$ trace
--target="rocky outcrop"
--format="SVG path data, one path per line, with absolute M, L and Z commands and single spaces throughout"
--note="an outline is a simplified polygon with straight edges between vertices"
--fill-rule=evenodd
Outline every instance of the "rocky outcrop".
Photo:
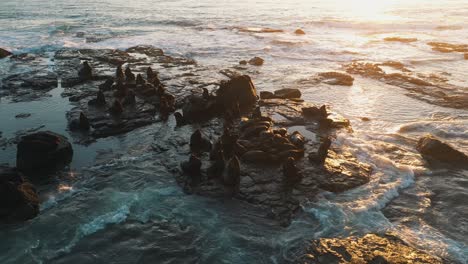
M 26 181 L 21 173 L 17 169 L 0 166 L 0 222 L 5 222 L 9 223 L 27 220 L 33 218 L 39 214 L 39 199 L 36 190 L 32 184 Z
M 278 98 L 285 99 L 289 99 L 300 98 L 302 94 L 301 93 L 299 89 L 287 88 L 283 89 L 277 90 L 274 92 L 275 97 Z
M 71 162 L 73 155 L 73 151 L 72 146 L 65 136 L 48 131 L 43 132 L 38 132 L 24 136 L 21 139 L 17 146 L 17 159 L 16 163 L 18 170 L 29 176 L 35 176 L 39 174 L 46 173 L 62 168 L 66 165 Z
M 325 83 L 332 85 L 352 86 L 354 81 L 353 77 L 347 74 L 338 72 L 324 72 L 318 74 L 320 80 Z
M 465 154 L 457 150 L 452 146 L 448 144 L 443 142 L 437 138 L 431 135 L 427 135 L 419 139 L 416 149 L 421 153 L 424 158 L 430 162 L 440 162 L 454 165 L 459 166 L 468 166 L 468 156 Z
M 11 55 L 12 55 L 12 53 L 4 49 L 0 48 L 0 59 L 7 57 Z
M 437 264 L 448 263 L 441 259 L 414 248 L 408 245 L 398 238 L 390 234 L 381 235 L 375 234 L 368 234 L 361 237 L 352 236 L 343 238 L 323 238 L 312 241 L 307 246 L 305 250 L 305 254 L 298 259 L 295 263 L 308 264 L 337 264 L 342 263 L 377 264 L 399 264 L 403 263 L 426 264 Z
M 242 75 L 240 76 L 235 76 L 229 80 L 221 83 L 220 87 L 217 91 L 218 103 L 223 105 L 229 108 L 237 104 L 240 108 L 247 108 L 252 106 L 256 103 L 257 99 L 257 91 L 250 77 L 246 75 Z

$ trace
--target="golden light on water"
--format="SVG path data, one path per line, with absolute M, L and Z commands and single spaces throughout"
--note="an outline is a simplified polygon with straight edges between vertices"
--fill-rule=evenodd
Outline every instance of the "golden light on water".
M 389 14 L 386 12 L 392 7 L 398 4 L 398 0 L 352 0 L 348 1 L 338 0 L 333 0 L 328 4 L 335 6 L 335 8 L 338 8 L 349 15 L 360 20 L 369 20 L 373 21 L 386 20 L 392 20 L 396 18 L 396 17 Z

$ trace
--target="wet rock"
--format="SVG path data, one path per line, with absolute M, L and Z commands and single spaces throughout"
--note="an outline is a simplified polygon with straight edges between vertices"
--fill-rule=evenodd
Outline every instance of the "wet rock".
M 238 62 L 240 63 L 238 64 L 242 65 L 246 65 L 249 63 L 245 60 L 242 60 Z
M 460 52 L 465 53 L 463 52 L 468 52 L 468 44 L 455 44 L 440 42 L 429 42 L 428 45 L 431 46 L 434 51 L 438 51 L 443 53 Z
M 92 79 L 93 77 L 92 69 L 87 60 L 82 63 L 82 66 L 78 73 L 78 77 L 80 80 L 81 81 L 87 81 Z
M 0 222 L 12 223 L 20 221 L 24 221 L 33 218 L 39 214 L 39 200 L 36 189 L 32 184 L 25 180 L 22 174 L 17 169 L 1 166 L 0 167 Z
M 17 156 L 16 165 L 19 170 L 27 175 L 49 172 L 58 169 L 62 168 L 66 165 L 71 162 L 73 155 L 73 151 L 72 146 L 65 136 L 48 131 L 43 132 L 39 132 L 23 136 L 17 146 Z
M 318 75 L 322 82 L 332 85 L 352 86 L 354 81 L 353 77 L 347 74 L 338 72 L 326 72 L 322 73 L 319 73 Z
M 29 117 L 32 115 L 29 113 L 23 113 L 16 115 L 15 118 L 18 119 L 24 119 Z
M 227 107 L 237 105 L 241 108 L 247 108 L 252 106 L 256 103 L 257 99 L 257 92 L 255 87 L 250 77 L 246 75 L 236 76 L 227 81 L 222 82 L 219 89 L 217 91 L 218 103 Z
M 273 99 L 277 97 L 271 92 L 265 91 L 261 91 L 260 94 L 260 98 L 263 99 Z
M 164 54 L 163 50 L 156 48 L 150 45 L 141 45 L 133 47 L 127 49 L 126 51 L 132 53 L 139 53 L 144 54 L 148 56 L 153 57 L 163 56 Z
M 431 162 L 441 162 L 458 166 L 468 166 L 468 156 L 465 154 L 457 150 L 452 146 L 448 144 L 443 142 L 435 137 L 431 135 L 427 135 L 419 139 L 416 149 L 422 154 L 422 156 L 426 159 Z
M 264 59 L 263 59 L 259 57 L 255 57 L 251 59 L 250 59 L 248 63 L 255 66 L 262 66 L 264 63 Z
M 371 119 L 367 117 L 362 117 L 360 118 L 363 122 L 367 122 L 371 121 Z
M 397 42 L 408 43 L 415 42 L 419 39 L 415 38 L 411 38 L 395 37 L 387 37 L 383 39 L 385 40 L 383 41 L 392 42 Z
M 258 162 L 262 163 L 267 162 L 272 158 L 266 152 L 259 150 L 252 150 L 247 152 L 242 156 L 242 160 L 244 160 L 248 162 L 254 162 L 254 163 Z
M 274 93 L 277 98 L 287 99 L 291 99 L 300 98 L 302 94 L 301 94 L 300 90 L 296 89 L 289 88 L 285 88 L 285 89 L 276 90 Z
M 208 152 L 211 150 L 211 145 L 212 147 L 211 141 L 203 135 L 201 131 L 198 129 L 191 135 L 190 142 L 190 148 L 193 153 Z
M 296 29 L 294 33 L 297 35 L 305 35 L 306 33 L 301 29 Z
M 2 59 L 11 55 L 12 55 L 12 53 L 4 49 L 0 48 L 0 59 Z
M 376 234 L 368 234 L 361 237 L 354 236 L 342 238 L 323 238 L 311 241 L 307 246 L 303 255 L 295 263 L 316 264 L 347 263 L 355 263 L 372 264 L 383 263 L 387 264 L 414 263 L 438 264 L 449 263 L 437 257 L 429 255 L 424 252 L 414 248 L 408 245 L 404 242 L 391 234 L 380 235 Z

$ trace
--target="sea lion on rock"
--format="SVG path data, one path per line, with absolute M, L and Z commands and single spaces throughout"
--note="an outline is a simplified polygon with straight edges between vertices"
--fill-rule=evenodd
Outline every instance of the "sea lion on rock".
M 78 76 L 81 81 L 86 81 L 91 80 L 93 76 L 92 71 L 92 69 L 88 62 L 89 61 L 84 61 L 81 68 L 78 73 Z
M 201 181 L 201 168 L 202 164 L 201 160 L 195 155 L 193 153 L 190 157 L 189 161 L 185 162 L 184 161 L 181 165 L 182 171 L 189 176 L 189 184 L 193 186 L 199 184 Z
M 134 105 L 136 102 L 136 96 L 134 91 L 133 90 L 129 90 L 123 101 L 123 105 Z
M 99 90 L 103 91 L 107 91 L 111 90 L 114 82 L 115 81 L 111 79 L 107 79 L 105 82 L 99 85 Z
M 147 76 L 147 80 L 149 81 L 153 80 L 153 78 L 157 77 L 157 73 L 156 75 L 151 67 L 148 67 L 146 72 Z
M 294 132 L 293 132 L 289 138 L 291 142 L 295 145 L 299 147 L 303 147 L 305 143 L 305 139 L 303 135 L 300 132 L 296 131 Z
M 258 107 L 256 107 L 252 114 L 252 118 L 254 119 L 263 117 L 262 116 L 261 109 L 259 105 Z
M 145 80 L 143 78 L 141 74 L 137 74 L 136 79 L 136 85 L 141 85 L 145 84 Z
M 198 128 L 191 136 L 190 141 L 190 148 L 193 153 L 206 152 L 211 150 L 211 145 L 212 145 L 209 139 L 205 138 L 202 133 Z
M 102 90 L 100 90 L 97 92 L 97 96 L 96 98 L 89 101 L 88 104 L 94 106 L 104 106 L 106 105 L 106 101 L 105 96 Z
M 282 167 L 283 177 L 283 186 L 284 184 L 285 191 L 290 191 L 302 181 L 303 176 L 298 169 L 295 164 L 295 159 L 291 157 L 289 157 L 285 162 Z
M 226 163 L 224 155 L 222 149 L 218 149 L 216 155 L 214 162 L 211 167 L 209 167 L 207 172 L 208 176 L 209 179 L 218 178 L 222 176 L 225 168 L 225 163 Z M 210 155 L 211 157 L 211 152 Z
M 175 112 L 174 114 L 176 122 L 176 126 L 183 126 L 187 124 L 187 122 L 183 116 L 182 113 L 178 112 Z
M 82 112 L 80 113 L 79 122 L 79 128 L 83 130 L 89 130 L 90 128 L 90 124 L 89 120 L 86 115 Z
M 203 88 L 203 92 L 202 96 L 205 100 L 209 100 L 210 99 L 210 95 L 208 90 L 207 88 Z
M 125 70 L 125 75 L 126 81 L 127 83 L 131 83 L 135 82 L 135 76 L 132 71 L 131 72 L 130 66 L 127 66 Z
M 120 100 L 115 100 L 113 104 L 110 109 L 109 109 L 112 114 L 114 114 L 119 115 L 119 114 L 123 113 L 124 109 L 122 103 L 121 104 Z
M 240 162 L 237 156 L 234 155 L 229 161 L 226 169 L 223 176 L 223 183 L 226 190 L 227 194 L 231 195 L 235 195 L 239 192 L 240 182 Z
M 119 65 L 116 69 L 116 79 L 119 80 L 123 81 L 125 79 L 125 75 L 121 65 Z
M 313 154 L 309 155 L 309 160 L 315 163 L 319 164 L 323 164 L 328 154 L 328 151 L 332 143 L 331 139 L 327 137 L 328 138 L 323 139 L 323 140 L 319 147 L 317 154 Z

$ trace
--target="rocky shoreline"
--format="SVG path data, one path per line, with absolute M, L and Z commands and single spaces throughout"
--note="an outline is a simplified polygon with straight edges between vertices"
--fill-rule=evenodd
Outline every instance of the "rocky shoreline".
M 272 219 L 282 226 L 288 226 L 293 218 L 301 212 L 301 203 L 313 200 L 319 192 L 342 192 L 367 183 L 373 173 L 370 165 L 359 162 L 352 154 L 332 144 L 338 131 L 352 131 L 350 121 L 330 111 L 330 106 L 315 105 L 301 99 L 301 92 L 296 89 L 282 89 L 274 92 L 256 91 L 255 80 L 231 69 L 221 71 L 199 65 L 193 60 L 165 55 L 162 50 L 149 46 L 137 46 L 125 50 L 88 50 L 66 49 L 58 51 L 51 58 L 29 55 L 14 55 L 9 58 L 18 67 L 31 68 L 29 72 L 12 74 L 1 81 L 0 97 L 8 96 L 14 102 L 33 100 L 46 96 L 48 91 L 60 85 L 65 89 L 62 96 L 68 98 L 73 107 L 66 115 L 73 143 L 87 145 L 100 138 L 116 136 L 158 122 L 176 122 L 173 134 L 165 136 L 167 140 L 153 143 L 153 150 L 161 155 L 161 163 L 171 171 L 180 187 L 189 195 L 199 195 L 219 199 L 234 199 L 248 203 L 261 209 L 264 218 Z M 35 132 L 4 144 L 18 144 L 17 169 L 2 167 L 0 188 L 11 191 L 11 195 L 2 198 L 0 218 L 8 222 L 12 219 L 21 221 L 38 215 L 37 193 L 30 183 L 24 180 L 22 173 L 34 179 L 38 164 L 46 163 L 51 170 L 59 170 L 71 160 L 73 151 L 67 139 L 51 132 Z M 401 263 L 402 255 L 395 258 L 373 252 L 362 251 L 365 258 L 348 253 L 329 261 L 321 258 L 322 254 L 329 255 L 324 247 L 327 239 L 316 242 L 310 254 L 300 263 L 340 263 L 345 260 L 366 263 Z M 401 241 L 369 234 L 366 239 L 358 240 L 366 247 L 380 239 L 384 240 L 390 250 L 404 249 L 415 256 L 420 256 L 420 263 L 440 263 L 438 259 L 412 249 Z M 319 75 L 317 80 L 340 85 L 352 85 L 354 78 L 343 73 L 330 72 Z M 466 157 L 449 146 L 439 144 L 428 149 L 424 139 L 420 148 L 423 155 L 447 162 L 436 155 L 431 155 L 442 148 L 465 162 Z M 362 74 L 360 64 L 353 64 L 347 69 L 348 73 Z M 351 242 L 346 239 L 331 241 L 346 246 Z M 397 80 L 419 85 L 404 76 Z M 380 78 L 386 74 L 377 71 L 370 74 Z M 29 208 L 27 215 L 16 213 L 23 208 Z M 54 63 L 54 69 L 50 70 L 47 65 L 51 59 Z M 436 102 L 442 105 L 448 99 L 444 97 Z M 170 149 L 176 156 L 163 155 Z M 467 107 L 460 101 L 460 108 Z

